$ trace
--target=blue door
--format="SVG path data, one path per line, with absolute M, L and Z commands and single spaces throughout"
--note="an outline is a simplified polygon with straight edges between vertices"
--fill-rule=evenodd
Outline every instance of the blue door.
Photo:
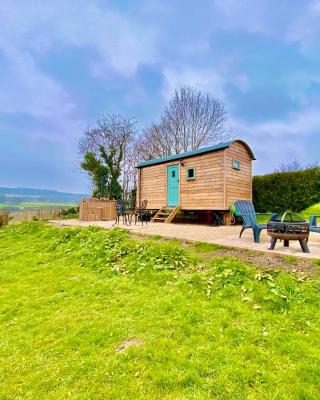
M 178 165 L 174 165 L 172 166 L 168 166 L 167 171 L 167 198 L 168 206 L 173 207 L 174 207 L 179 205 L 179 167 Z

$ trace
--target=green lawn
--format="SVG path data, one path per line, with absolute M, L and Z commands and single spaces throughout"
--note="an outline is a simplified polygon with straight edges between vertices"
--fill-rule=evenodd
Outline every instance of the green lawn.
M 320 203 L 319 203 L 310 207 L 299 213 L 298 214 L 302 216 L 308 221 L 309 221 L 310 217 L 310 215 L 320 215 Z M 257 218 L 259 223 L 265 223 L 269 221 L 270 217 L 261 215 Z
M 310 215 L 320 215 L 320 203 L 318 203 L 308 208 L 302 212 L 302 214 L 309 222 Z
M 39 208 L 44 207 L 63 207 L 67 206 L 69 207 L 73 207 L 77 205 L 76 203 L 55 202 L 54 202 L 23 202 L 19 203 L 19 206 L 24 208 L 25 207 Z
M 291 274 L 277 270 L 263 270 L 234 258 L 217 256 L 220 247 L 206 244 L 184 245 L 174 241 L 163 241 L 157 237 L 146 240 L 132 236 L 119 228 L 109 231 L 90 228 L 70 228 L 60 229 L 37 222 L 30 222 L 0 229 L 0 399 L 93 399 L 202 399 L 271 399 L 319 399 L 320 387 L 320 282 L 318 273 L 310 275 L 294 270 Z M 119 351 L 115 351 L 125 343 L 134 345 Z
M 61 207 L 73 207 L 77 205 L 76 203 L 72 203 L 54 202 L 40 202 L 34 201 L 36 202 L 30 202 L 10 203 L 0 203 L 0 209 L 3 208 L 11 208 L 11 207 L 23 209 L 24 208 L 40 208 Z
M 19 205 L 17 204 L 5 203 L 1 203 L 0 201 L 0 209 L 4 208 L 19 207 Z

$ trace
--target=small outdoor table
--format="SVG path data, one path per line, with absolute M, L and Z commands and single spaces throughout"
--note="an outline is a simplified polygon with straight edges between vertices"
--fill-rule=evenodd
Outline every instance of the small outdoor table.
M 268 234 L 271 238 L 269 250 L 274 250 L 276 244 L 278 239 L 283 240 L 285 247 L 289 247 L 289 242 L 292 240 L 298 240 L 300 244 L 301 248 L 304 253 L 309 253 L 309 249 L 307 244 L 309 236 L 309 223 L 302 217 L 297 214 L 288 211 L 284 213 L 275 214 L 267 224 L 267 230 Z

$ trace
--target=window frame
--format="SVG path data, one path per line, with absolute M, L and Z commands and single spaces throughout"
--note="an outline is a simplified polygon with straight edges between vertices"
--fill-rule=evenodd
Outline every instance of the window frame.
M 241 164 L 239 160 L 233 159 L 232 162 L 232 168 L 236 170 L 240 170 L 241 168 Z
M 187 167 L 186 172 L 186 179 L 189 180 L 195 180 L 196 178 L 196 171 L 195 167 L 194 167 L 190 166 L 192 167 Z M 189 177 L 189 171 L 192 170 L 193 170 L 193 177 Z

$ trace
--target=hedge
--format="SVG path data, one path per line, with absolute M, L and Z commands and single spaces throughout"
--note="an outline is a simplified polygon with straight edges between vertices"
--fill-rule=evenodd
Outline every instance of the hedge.
M 317 167 L 299 171 L 274 173 L 261 176 L 255 176 L 253 179 L 253 201 L 257 212 L 282 212 L 287 210 L 299 212 L 307 208 L 316 203 L 320 202 L 320 167 Z

